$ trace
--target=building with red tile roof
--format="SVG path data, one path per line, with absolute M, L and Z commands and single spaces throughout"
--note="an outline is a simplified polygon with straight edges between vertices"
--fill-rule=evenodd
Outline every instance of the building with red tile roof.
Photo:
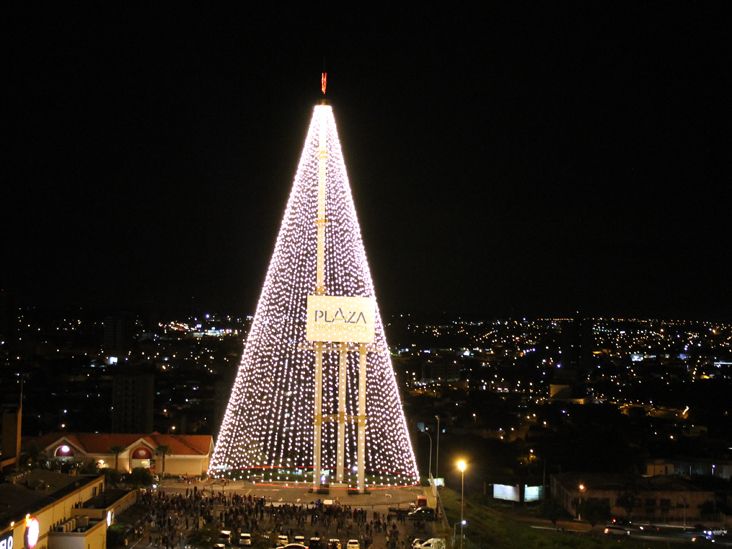
M 102 468 L 111 467 L 123 472 L 128 472 L 137 467 L 143 467 L 159 474 L 197 476 L 207 472 L 213 448 L 213 438 L 209 435 L 162 434 L 158 433 L 145 434 L 75 433 L 58 432 L 23 440 L 26 449 L 34 446 L 52 459 L 94 461 Z

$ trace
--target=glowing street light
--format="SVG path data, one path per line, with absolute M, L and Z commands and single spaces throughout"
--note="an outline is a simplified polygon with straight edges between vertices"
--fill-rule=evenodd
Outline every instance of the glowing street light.
M 577 515 L 578 520 L 582 520 L 581 519 L 582 495 L 584 494 L 586 490 L 586 486 L 582 483 L 578 484 L 578 489 L 580 493 L 579 497 L 578 512 L 578 517 Z
M 453 531 L 452 535 L 453 545 L 454 547 L 456 534 L 456 529 L 458 525 L 458 523 L 454 523 L 453 526 Z M 460 522 L 461 526 L 461 528 L 468 523 L 466 522 L 468 521 L 464 520 Z
M 461 473 L 461 492 L 460 523 L 461 529 L 460 548 L 463 549 L 463 544 L 464 536 L 463 531 L 465 523 L 464 516 L 464 473 L 467 468 L 467 464 L 465 460 L 459 459 L 456 464 L 458 469 Z

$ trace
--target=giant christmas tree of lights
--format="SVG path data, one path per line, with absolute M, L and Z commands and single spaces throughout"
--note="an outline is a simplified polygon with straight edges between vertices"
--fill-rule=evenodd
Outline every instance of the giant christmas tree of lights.
M 305 340 L 308 295 L 352 296 L 375 297 L 375 293 L 331 107 L 323 103 L 315 107 L 296 175 L 236 378 L 212 458 L 210 473 L 219 476 L 312 482 L 316 428 L 320 430 L 319 460 L 323 483 L 337 469 L 338 440 L 342 440 L 343 482 L 354 486 L 358 460 L 359 410 L 359 352 L 340 353 L 346 344 L 321 346 L 322 366 L 322 417 L 347 418 L 336 421 L 319 421 L 314 411 L 316 388 L 315 375 L 316 345 Z M 365 366 L 365 485 L 414 485 L 419 478 L 379 312 L 376 305 L 374 342 L 361 348 Z M 325 288 L 316 288 L 316 278 L 321 278 Z M 340 373 L 348 373 L 339 388 Z M 339 399 L 347 409 L 339 411 Z

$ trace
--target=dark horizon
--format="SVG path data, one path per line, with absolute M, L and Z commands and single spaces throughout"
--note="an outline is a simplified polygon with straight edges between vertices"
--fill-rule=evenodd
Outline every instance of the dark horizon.
M 15 111 L 4 192 L 6 245 L 0 284 L 24 303 L 85 308 L 178 311 L 192 306 L 253 314 L 319 87 L 324 55 L 333 106 L 380 307 L 387 315 L 402 311 L 472 315 L 492 318 L 570 315 L 713 320 L 732 320 L 732 298 L 727 267 L 730 263 L 728 136 L 722 116 L 730 83 L 723 18 L 707 5 L 689 10 L 630 5 L 624 12 L 581 5 L 552 9 L 491 6 L 487 15 L 396 12 L 388 21 L 338 13 L 323 21 L 312 15 L 174 13 L 174 17 L 120 13 L 111 19 L 71 13 L 37 18 L 18 14 L 12 25 L 11 104 Z
M 13 293 L 9 299 L 13 306 L 36 313 L 49 319 L 77 313 L 83 318 L 92 318 L 100 320 L 108 316 L 130 315 L 142 318 L 153 318 L 161 321 L 178 319 L 189 316 L 202 316 L 207 313 L 242 318 L 254 315 L 255 306 L 248 310 L 241 310 L 234 308 L 218 308 L 194 301 L 191 305 L 164 306 L 154 302 L 140 303 L 133 306 L 121 304 L 93 304 L 76 302 L 54 303 L 49 302 L 41 303 Z M 468 322 L 513 320 L 511 321 L 552 319 L 571 320 L 612 320 L 620 322 L 632 321 L 683 322 L 695 323 L 718 322 L 725 324 L 732 322 L 729 317 L 675 316 L 646 315 L 633 313 L 612 312 L 605 314 L 598 314 L 583 310 L 565 311 L 550 311 L 532 314 L 510 311 L 505 314 L 489 314 L 479 311 L 459 311 L 416 309 L 408 310 L 388 308 L 379 303 L 384 323 L 388 323 L 401 316 L 406 316 L 418 323 L 435 323 L 459 320 Z

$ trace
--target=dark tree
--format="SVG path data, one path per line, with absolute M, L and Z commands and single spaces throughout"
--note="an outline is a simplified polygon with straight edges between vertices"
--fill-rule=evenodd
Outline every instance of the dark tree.
M 550 520 L 556 529 L 557 520 L 563 517 L 567 514 L 563 507 L 554 499 L 550 498 L 545 500 L 542 505 L 541 510 L 542 516 Z
M 639 502 L 637 485 L 629 484 L 618 498 L 617 505 L 623 508 L 626 512 L 626 517 L 628 520 L 632 520 L 632 515 L 633 511 Z
M 122 446 L 117 445 L 110 447 L 110 452 L 114 454 L 115 456 L 115 470 L 118 470 L 118 462 L 119 454 L 123 452 L 125 448 Z
M 152 475 L 148 469 L 141 467 L 135 467 L 130 476 L 130 481 L 133 485 L 140 486 L 149 486 L 153 483 L 153 479 Z
M 606 522 L 610 517 L 610 508 L 609 504 L 606 500 L 602 500 L 595 498 L 589 498 L 582 501 L 579 506 L 580 513 L 593 527 L 600 522 Z

